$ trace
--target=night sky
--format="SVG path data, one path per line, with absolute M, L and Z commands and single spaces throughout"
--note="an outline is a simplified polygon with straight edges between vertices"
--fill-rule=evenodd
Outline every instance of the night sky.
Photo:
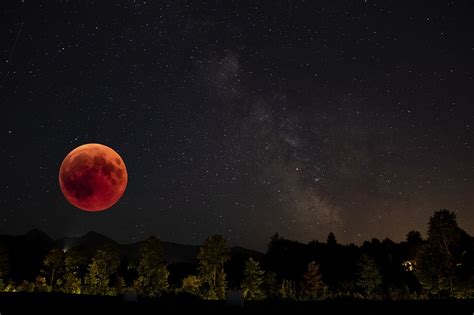
M 231 244 L 264 250 L 273 233 L 304 242 L 322 240 L 333 230 L 339 243 L 360 243 L 373 237 L 402 241 L 409 230 L 426 231 L 428 220 L 435 210 L 446 208 L 457 212 L 459 225 L 469 233 L 474 234 L 474 34 L 474 7 L 471 1 L 318 1 L 172 1 L 118 1 L 114 4 L 101 1 L 2 1 L 0 10 L 1 58 L 0 63 L 1 157 L 0 233 L 20 234 L 37 227 L 54 237 L 75 236 L 94 230 L 121 242 L 135 242 L 154 234 L 166 241 L 200 245 L 210 234 L 221 233 Z M 129 180 L 125 194 L 113 208 L 93 214 L 72 207 L 62 195 L 58 182 L 59 165 L 73 148 L 90 141 L 104 144 L 118 151 L 127 165 Z

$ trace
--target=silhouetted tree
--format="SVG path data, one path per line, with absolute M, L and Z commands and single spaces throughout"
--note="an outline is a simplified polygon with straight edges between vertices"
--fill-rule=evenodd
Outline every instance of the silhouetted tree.
M 2 241 L 0 241 L 0 281 L 7 278 L 9 273 L 10 267 L 9 253 L 7 245 Z M 1 292 L 1 287 L 0 290 Z
M 337 243 L 337 241 L 334 233 L 332 232 L 331 231 L 328 235 L 327 240 L 327 244 L 330 246 L 335 246 Z
M 421 244 L 422 240 L 421 233 L 417 231 L 411 230 L 413 231 L 408 232 L 406 239 L 407 243 L 412 244 Z
M 277 248 L 276 248 L 279 241 L 282 240 L 278 233 L 274 233 L 276 234 L 272 235 L 270 242 L 268 245 L 267 251 L 267 255 L 271 255 Z
M 265 297 L 265 293 L 263 288 L 264 282 L 264 276 L 265 272 L 259 267 L 259 262 L 254 260 L 250 257 L 245 264 L 244 274 L 244 278 L 241 284 L 241 287 L 244 299 L 249 300 L 263 300 Z
M 408 256 L 406 258 L 409 260 L 413 260 L 418 254 L 421 248 L 423 241 L 420 232 L 416 231 L 410 231 L 406 236 Z M 413 264 L 413 268 L 415 267 Z
M 307 266 L 308 249 L 308 245 L 296 241 L 288 240 L 275 234 L 271 239 L 265 258 L 265 266 L 267 270 L 275 272 L 280 279 L 299 279 L 305 271 Z
M 88 294 L 101 295 L 114 295 L 115 293 L 113 289 L 109 285 L 111 275 L 117 272 L 120 262 L 117 251 L 112 246 L 107 246 L 103 249 L 97 250 L 90 264 L 84 281 L 85 285 L 84 291 Z
M 140 294 L 151 297 L 158 296 L 169 287 L 168 280 L 169 273 L 166 267 L 163 263 L 163 246 L 160 240 L 155 237 L 151 237 L 143 242 L 140 248 L 140 256 L 138 269 L 138 279 L 135 280 L 134 286 Z
M 226 275 L 224 271 L 224 264 L 230 257 L 229 251 L 225 239 L 220 235 L 213 235 L 206 240 L 200 249 L 197 256 L 199 263 L 198 269 L 200 278 L 205 286 L 205 298 L 210 299 L 225 299 L 227 287 L 226 279 Z
M 427 242 L 423 246 L 418 261 L 417 277 L 424 288 L 431 294 L 438 294 L 442 292 L 453 293 L 455 281 L 456 264 L 461 260 L 462 251 L 460 247 L 462 231 L 457 225 L 456 214 L 448 210 L 441 210 L 434 213 L 429 222 Z
M 366 254 L 363 254 L 360 259 L 358 263 L 357 281 L 357 285 L 363 292 L 366 298 L 373 298 L 377 296 L 380 292 L 382 283 L 382 277 L 379 270 L 378 266 L 372 258 Z
M 63 275 L 64 271 L 64 265 L 65 255 L 62 249 L 54 248 L 49 251 L 49 252 L 44 260 L 43 264 L 46 272 L 49 277 L 49 285 L 53 290 L 57 290 L 58 285 L 55 281 Z
M 308 269 L 306 273 L 305 273 L 303 277 L 302 290 L 302 295 L 303 299 L 318 300 L 324 298 L 325 290 L 325 286 L 323 281 L 319 269 L 319 265 L 315 261 L 311 261 L 308 265 Z

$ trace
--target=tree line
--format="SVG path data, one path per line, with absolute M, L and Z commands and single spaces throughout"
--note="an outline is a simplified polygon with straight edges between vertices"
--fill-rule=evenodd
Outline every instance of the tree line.
M 441 210 L 434 213 L 428 224 L 427 237 L 424 241 L 418 231 L 410 231 L 405 242 L 395 243 L 388 239 L 381 241 L 374 239 L 364 242 L 362 246 L 338 244 L 334 234 L 330 233 L 325 244 L 315 241 L 305 244 L 285 239 L 276 234 L 272 237 L 265 255 L 244 257 L 236 269 L 231 267 L 232 259 L 227 241 L 220 235 L 210 236 L 198 250 L 196 272 L 184 275 L 177 284 L 170 285 L 170 266 L 165 264 L 163 243 L 154 236 L 141 243 L 137 262 L 129 262 L 122 260 L 116 247 L 108 244 L 95 251 L 92 257 L 85 257 L 75 249 L 52 248 L 46 256 L 35 280 L 16 282 L 9 278 L 8 256 L 0 251 L 0 292 L 61 292 L 69 294 L 116 295 L 132 293 L 144 298 L 156 298 L 163 294 L 186 294 L 209 300 L 225 300 L 230 292 L 237 292 L 244 300 L 301 300 L 308 301 L 341 298 L 382 299 L 402 300 L 413 299 L 429 299 L 445 297 L 458 298 L 474 298 L 474 239 L 458 226 L 455 211 Z M 232 280 L 228 280 L 228 272 L 231 268 L 233 275 Z

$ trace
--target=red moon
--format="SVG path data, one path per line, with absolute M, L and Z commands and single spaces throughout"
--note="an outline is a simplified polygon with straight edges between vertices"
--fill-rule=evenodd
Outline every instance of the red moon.
M 104 145 L 95 143 L 88 143 L 80 146 L 71 151 L 62 162 L 59 173 L 59 181 L 60 187 L 64 195 L 69 202 L 76 207 L 86 211 L 101 211 L 111 207 L 120 199 L 126 188 L 128 180 L 128 176 L 125 164 L 119 154 L 112 149 Z

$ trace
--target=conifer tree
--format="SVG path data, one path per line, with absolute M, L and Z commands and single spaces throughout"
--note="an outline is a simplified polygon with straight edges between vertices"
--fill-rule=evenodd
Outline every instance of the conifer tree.
M 250 257 L 246 262 L 244 272 L 244 278 L 241 284 L 241 287 L 244 299 L 249 300 L 261 300 L 265 299 L 265 292 L 263 287 L 264 283 L 264 276 L 265 272 L 261 269 L 258 262 L 254 260 Z
M 318 300 L 324 298 L 325 287 L 319 269 L 319 265 L 312 261 L 308 265 L 308 269 L 306 273 L 305 273 L 303 277 L 302 292 L 302 297 L 305 299 L 314 300 Z
M 382 283 L 382 277 L 379 270 L 378 266 L 372 258 L 366 254 L 363 254 L 360 259 L 358 264 L 357 281 L 357 286 L 362 290 L 364 295 L 368 298 L 375 298 L 380 292 L 381 287 Z

